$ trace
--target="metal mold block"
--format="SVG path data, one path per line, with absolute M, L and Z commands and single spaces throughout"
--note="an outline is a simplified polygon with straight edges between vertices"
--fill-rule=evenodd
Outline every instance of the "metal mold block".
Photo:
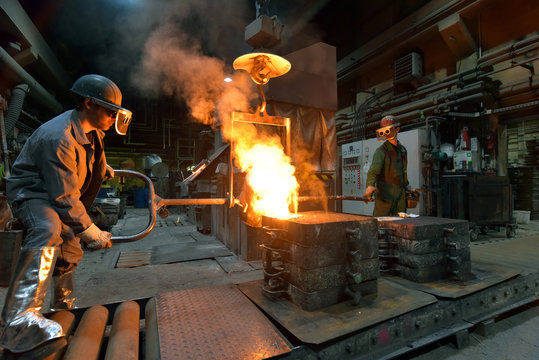
M 432 253 L 449 249 L 457 249 L 455 250 L 469 248 L 470 244 L 470 237 L 467 235 L 459 237 L 455 236 L 440 238 L 441 237 L 427 239 L 419 241 L 392 236 L 390 238 L 391 243 L 397 247 L 399 251 L 403 251 L 411 253 L 420 254 Z
M 465 261 L 454 268 L 450 266 L 441 266 L 437 265 L 429 267 L 417 268 L 413 268 L 398 264 L 395 265 L 395 269 L 401 277 L 419 283 L 435 281 L 450 278 L 455 278 L 459 280 L 465 280 L 471 276 L 471 261 Z
M 347 250 L 346 242 L 344 241 L 334 241 L 326 246 L 308 247 L 302 246 L 294 243 L 290 243 L 285 241 L 281 242 L 282 248 L 289 251 L 283 255 L 283 259 L 288 262 L 294 263 L 299 267 L 306 269 L 313 269 L 341 264 L 345 262 L 348 255 Z M 372 253 L 366 254 L 360 251 L 349 261 L 363 261 L 378 258 L 378 251 L 375 252 L 375 256 L 372 256 Z
M 314 211 L 300 213 L 298 217 L 284 220 L 280 219 L 265 217 L 263 219 L 263 226 L 268 226 L 288 231 L 287 240 L 294 243 L 305 246 L 327 246 L 328 243 L 332 243 L 339 239 L 346 239 L 346 229 L 354 229 L 359 228 L 361 241 L 357 242 L 362 250 L 368 253 L 375 251 L 378 225 L 376 218 L 349 214 Z
M 309 311 L 334 304 L 351 298 L 355 304 L 364 294 L 376 292 L 376 287 L 369 281 L 376 281 L 379 273 L 378 246 L 378 223 L 376 218 L 346 214 L 312 211 L 301 213 L 299 217 L 286 220 L 264 217 L 262 221 L 265 233 L 264 250 L 264 294 L 270 297 L 280 297 L 288 295 L 292 302 Z
M 347 286 L 340 286 L 328 288 L 319 291 L 309 292 L 304 291 L 292 285 L 290 285 L 289 291 L 291 300 L 302 309 L 308 311 L 313 311 L 333 305 L 351 299 L 350 295 L 346 292 Z M 378 283 L 376 279 L 359 284 L 353 285 L 352 289 L 360 293 L 361 297 L 377 293 L 378 287 Z
M 444 234 L 450 239 L 463 236 L 469 236 L 469 226 L 468 221 L 464 220 L 452 219 L 424 216 L 413 218 L 403 218 L 389 221 L 384 219 L 379 220 L 379 227 L 384 228 L 391 229 L 391 235 L 397 237 L 419 241 L 430 239 L 437 237 L 443 238 Z
M 357 263 L 348 270 L 346 266 L 342 265 L 337 265 L 326 267 L 308 270 L 303 269 L 293 264 L 285 263 L 285 268 L 289 272 L 288 279 L 289 283 L 304 291 L 309 292 L 316 291 L 332 287 L 346 285 L 355 281 L 360 283 L 371 280 L 377 279 L 379 274 L 379 264 L 378 259 L 369 259 Z M 349 270 L 353 274 L 348 274 Z M 350 278 L 356 276 L 352 279 Z
M 399 252 L 398 263 L 413 268 L 421 268 L 433 266 L 446 266 L 452 262 L 459 264 L 470 260 L 470 248 L 467 249 L 455 250 L 450 253 L 446 251 L 423 254 L 416 254 L 404 252 Z M 452 260 L 448 260 L 450 256 Z

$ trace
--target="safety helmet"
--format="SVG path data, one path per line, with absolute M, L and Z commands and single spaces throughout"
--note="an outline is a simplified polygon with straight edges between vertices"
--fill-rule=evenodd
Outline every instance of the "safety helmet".
M 85 98 L 102 107 L 116 112 L 115 127 L 117 133 L 121 135 L 125 135 L 132 117 L 132 112 L 122 107 L 121 108 L 122 95 L 120 90 L 114 82 L 104 76 L 93 74 L 85 75 L 76 80 L 71 87 L 71 91 L 76 94 Z
M 391 115 L 388 115 L 383 117 L 380 123 L 380 128 L 376 130 L 376 136 L 379 141 L 391 140 L 396 137 L 397 131 L 396 127 L 400 126 L 396 121 L 395 117 Z

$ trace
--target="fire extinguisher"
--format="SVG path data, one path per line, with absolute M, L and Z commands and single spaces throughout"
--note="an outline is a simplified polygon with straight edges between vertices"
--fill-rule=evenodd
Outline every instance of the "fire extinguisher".
M 468 127 L 464 126 L 461 131 L 461 141 L 460 146 L 461 150 L 469 150 L 470 148 L 470 133 Z

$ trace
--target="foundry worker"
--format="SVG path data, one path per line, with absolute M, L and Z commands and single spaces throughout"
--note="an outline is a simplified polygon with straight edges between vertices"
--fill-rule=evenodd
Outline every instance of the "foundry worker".
M 385 117 L 381 120 L 380 127 L 376 132 L 378 140 L 384 142 L 375 152 L 367 176 L 367 187 L 364 196 L 371 199 L 374 191 L 376 191 L 375 202 L 375 206 L 373 216 L 377 217 L 382 216 L 391 216 L 406 211 L 406 199 L 405 192 L 408 185 L 407 172 L 407 152 L 405 148 L 397 139 L 397 134 L 399 130 L 395 117 L 390 115 Z
M 88 249 L 94 250 L 111 247 L 111 234 L 98 228 L 91 220 L 87 212 L 95 199 L 105 177 L 114 177 L 113 169 L 107 165 L 103 145 L 104 132 L 113 126 L 119 134 L 125 135 L 132 113 L 121 107 L 122 94 L 117 85 L 108 78 L 98 75 L 85 75 L 75 81 L 71 89 L 78 101 L 78 106 L 59 115 L 40 126 L 28 139 L 12 167 L 11 175 L 7 179 L 7 196 L 15 218 L 21 222 L 26 232 L 15 271 L 12 277 L 1 316 L 0 346 L 14 353 L 24 353 L 29 358 L 41 357 L 46 350 L 65 344 L 64 334 L 60 325 L 40 314 L 50 281 L 53 276 L 54 292 L 51 297 L 51 310 L 71 309 L 75 300 L 73 295 L 74 271 L 83 255 L 81 240 Z

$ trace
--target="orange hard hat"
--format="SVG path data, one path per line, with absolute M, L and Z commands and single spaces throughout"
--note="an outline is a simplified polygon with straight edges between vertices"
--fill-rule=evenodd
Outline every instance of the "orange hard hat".
M 380 128 L 387 127 L 385 126 L 393 125 L 396 123 L 396 119 L 394 116 L 390 115 L 387 115 L 383 117 L 380 123 Z

